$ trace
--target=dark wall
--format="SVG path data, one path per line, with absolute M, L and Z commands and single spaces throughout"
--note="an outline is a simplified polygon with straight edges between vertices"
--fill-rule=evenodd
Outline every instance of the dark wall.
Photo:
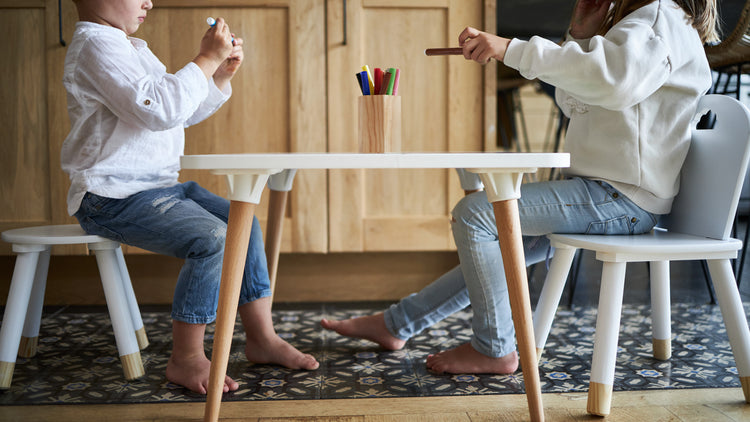
M 558 39 L 563 37 L 566 31 L 575 2 L 574 0 L 497 0 L 497 29 L 499 35 L 508 37 L 529 38 L 535 34 L 547 38 Z
M 499 35 L 507 37 L 526 38 L 536 35 L 554 39 L 563 38 L 576 0 L 497 0 L 497 30 Z M 730 33 L 736 24 L 746 0 L 718 0 L 721 27 L 724 36 Z

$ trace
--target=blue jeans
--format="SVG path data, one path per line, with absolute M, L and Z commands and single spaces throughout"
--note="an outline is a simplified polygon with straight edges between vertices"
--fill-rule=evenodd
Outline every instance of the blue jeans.
M 86 194 L 75 216 L 86 232 L 157 253 L 184 259 L 175 289 L 172 310 L 172 319 L 193 324 L 206 324 L 212 322 L 216 316 L 229 208 L 229 201 L 211 193 L 194 182 L 188 182 L 171 187 L 144 191 L 123 199 L 107 198 L 90 193 Z M 239 306 L 271 294 L 267 265 L 259 222 L 254 217 L 241 289 Z
M 484 191 L 465 196 L 454 208 L 452 229 L 459 256 L 460 265 L 448 272 L 420 291 L 405 298 L 385 311 L 386 326 L 394 336 L 406 340 L 442 319 L 470 305 L 473 311 L 471 344 L 478 352 L 491 357 L 502 357 L 515 350 L 514 329 L 493 208 Z M 544 260 L 549 250 L 549 242 L 545 235 L 552 233 L 578 233 L 624 235 L 648 232 L 656 225 L 656 216 L 643 210 L 606 183 L 580 178 L 566 180 L 523 184 L 518 202 L 526 265 L 530 265 Z

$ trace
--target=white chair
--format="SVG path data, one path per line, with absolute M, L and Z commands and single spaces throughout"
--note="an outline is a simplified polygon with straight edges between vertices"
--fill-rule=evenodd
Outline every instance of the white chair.
M 589 413 L 603 416 L 609 414 L 614 376 L 626 266 L 627 262 L 650 262 L 653 350 L 655 359 L 669 359 L 671 352 L 669 260 L 707 260 L 732 349 L 746 402 L 750 402 L 750 332 L 730 262 L 742 247 L 741 241 L 729 237 L 750 153 L 750 113 L 746 107 L 730 96 L 708 95 L 700 100 L 696 120 L 708 110 L 715 112 L 716 122 L 712 129 L 702 130 L 693 129 L 692 143 L 682 171 L 680 191 L 672 206 L 672 212 L 661 221 L 658 228 L 647 234 L 626 236 L 549 234 L 555 253 L 533 317 L 538 352 L 541 356 L 573 257 L 577 249 L 592 250 L 603 264 L 587 409 Z
M 55 225 L 31 227 L 9 230 L 2 233 L 2 239 L 11 244 L 17 256 L 0 333 L 0 389 L 10 388 L 17 355 L 23 357 L 32 357 L 36 354 L 45 288 L 52 245 L 87 244 L 95 253 L 117 346 L 126 379 L 135 379 L 145 374 L 139 351 L 148 346 L 148 341 L 122 252 L 119 243 L 98 236 L 86 234 L 79 225 Z

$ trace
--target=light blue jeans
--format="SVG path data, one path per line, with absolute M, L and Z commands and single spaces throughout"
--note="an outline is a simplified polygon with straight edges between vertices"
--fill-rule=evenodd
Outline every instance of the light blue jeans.
M 107 198 L 90 193 L 86 194 L 75 216 L 86 232 L 157 253 L 184 259 L 175 289 L 172 310 L 172 319 L 193 324 L 205 324 L 215 321 L 229 209 L 229 201 L 211 193 L 194 182 L 188 182 L 171 187 L 144 191 L 123 199 Z M 241 288 L 239 306 L 271 294 L 267 265 L 259 221 L 254 217 Z
M 453 218 L 452 229 L 459 256 L 460 265 L 449 271 L 419 292 L 405 298 L 385 311 L 385 323 L 392 335 L 405 340 L 452 314 L 470 305 L 473 311 L 471 344 L 478 352 L 491 357 L 502 357 L 515 350 L 514 329 L 493 208 L 484 191 L 465 196 L 452 211 Z M 566 180 L 523 184 L 518 202 L 526 263 L 530 265 L 544 260 L 549 250 L 549 242 L 545 235 L 552 233 L 578 233 L 624 235 L 648 232 L 656 225 L 656 216 L 643 210 L 606 183 L 580 178 Z

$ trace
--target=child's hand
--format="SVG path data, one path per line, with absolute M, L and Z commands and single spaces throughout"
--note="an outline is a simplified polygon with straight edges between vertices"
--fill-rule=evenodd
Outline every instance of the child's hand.
M 574 11 L 570 26 L 570 35 L 578 39 L 584 39 L 592 37 L 597 34 L 603 23 L 612 2 L 612 0 L 578 0 L 576 5 Z
M 510 39 L 503 38 L 495 35 L 480 31 L 471 27 L 466 27 L 459 36 L 459 44 L 463 49 L 463 54 L 466 59 L 470 59 L 482 64 L 486 64 L 494 57 L 496 60 L 503 61 Z
M 243 43 L 243 39 L 235 37 L 234 40 L 234 45 L 231 53 L 226 60 L 223 61 L 216 71 L 213 76 L 215 84 L 221 89 L 223 90 L 225 86 L 238 70 L 244 59 L 244 52 L 242 47 Z
M 223 18 L 218 18 L 214 26 L 210 27 L 204 35 L 201 41 L 199 54 L 193 61 L 202 69 L 207 78 L 212 76 L 218 68 L 232 53 L 233 47 L 231 39 L 232 37 L 231 33 Z

